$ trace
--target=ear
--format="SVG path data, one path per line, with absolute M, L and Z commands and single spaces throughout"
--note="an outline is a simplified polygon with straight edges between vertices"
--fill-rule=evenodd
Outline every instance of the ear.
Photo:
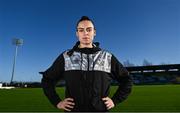
M 76 36 L 78 39 L 79 36 L 77 30 L 76 32 Z
M 94 36 L 96 36 L 96 30 L 94 30 Z

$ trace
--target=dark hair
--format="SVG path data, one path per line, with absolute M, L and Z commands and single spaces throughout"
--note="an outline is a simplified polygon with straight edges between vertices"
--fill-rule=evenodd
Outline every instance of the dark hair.
M 92 22 L 93 26 L 94 24 L 94 22 L 87 16 L 82 16 L 80 20 L 77 22 L 76 27 L 77 28 L 79 23 L 82 21 L 86 21 L 85 20 Z M 95 30 L 95 25 L 94 28 Z

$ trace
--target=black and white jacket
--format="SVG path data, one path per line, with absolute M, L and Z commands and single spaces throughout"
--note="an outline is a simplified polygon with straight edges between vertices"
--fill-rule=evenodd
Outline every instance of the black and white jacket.
M 117 90 L 111 99 L 112 99 L 115 105 L 121 102 L 127 98 L 131 91 L 132 85 L 132 79 L 128 72 L 118 60 L 110 52 L 103 50 L 99 48 L 99 43 L 94 43 L 92 48 L 78 48 L 79 42 L 77 42 L 73 49 L 63 52 L 54 62 L 51 67 L 44 72 L 39 73 L 43 74 L 42 83 L 43 90 L 45 94 L 53 105 L 56 106 L 61 100 L 56 92 L 55 87 L 58 81 L 64 79 L 66 84 L 65 93 L 65 98 L 74 98 L 75 105 L 72 111 L 107 111 L 107 108 L 101 98 L 109 96 L 110 84 L 113 79 L 118 81 L 119 85 Z

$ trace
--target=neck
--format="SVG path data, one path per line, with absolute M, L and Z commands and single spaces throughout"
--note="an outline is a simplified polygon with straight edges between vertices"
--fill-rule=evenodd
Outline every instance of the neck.
M 79 48 L 93 48 L 92 43 L 88 44 L 84 44 L 80 43 Z

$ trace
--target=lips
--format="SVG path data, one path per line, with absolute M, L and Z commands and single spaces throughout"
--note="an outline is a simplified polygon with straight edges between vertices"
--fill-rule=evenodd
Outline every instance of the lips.
M 87 40 L 91 38 L 85 37 L 82 38 L 85 40 Z

